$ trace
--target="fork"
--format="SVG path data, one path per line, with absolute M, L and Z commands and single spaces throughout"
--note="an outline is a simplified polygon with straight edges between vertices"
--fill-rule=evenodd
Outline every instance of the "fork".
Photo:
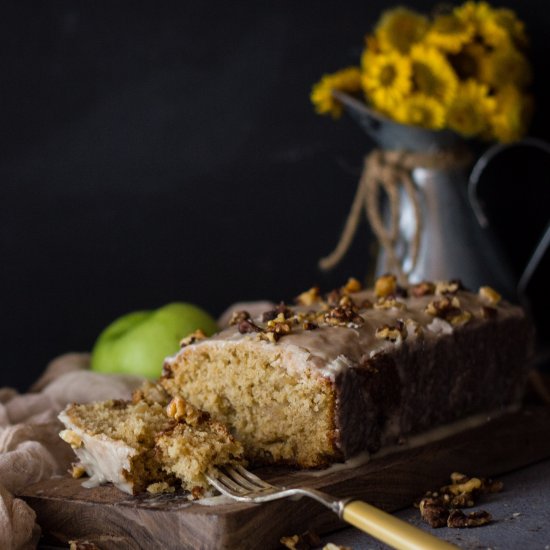
M 268 483 L 252 473 L 240 465 L 232 466 L 226 465 L 219 468 L 215 468 L 206 476 L 211 485 L 224 495 L 241 502 L 260 503 L 276 500 L 288 497 L 307 496 L 314 499 L 324 505 L 337 514 L 339 518 L 356 527 L 390 546 L 399 550 L 455 550 L 459 547 L 440 539 L 367 503 L 353 498 L 338 500 L 318 490 L 301 487 L 295 488 L 278 487 Z

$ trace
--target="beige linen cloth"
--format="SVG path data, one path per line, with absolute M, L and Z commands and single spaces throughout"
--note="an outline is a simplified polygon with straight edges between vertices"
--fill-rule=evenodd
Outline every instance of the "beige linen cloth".
M 15 496 L 28 485 L 66 472 L 74 458 L 71 448 L 59 438 L 58 433 L 63 428 L 56 415 L 70 402 L 81 403 L 109 399 L 128 399 L 133 390 L 141 384 L 142 378 L 133 376 L 105 375 L 89 371 L 89 354 L 72 353 L 61 356 L 50 363 L 44 373 L 27 394 L 20 394 L 12 388 L 0 388 L 0 548 L 7 550 L 34 548 L 40 535 L 40 529 L 35 520 L 35 513 L 25 502 Z

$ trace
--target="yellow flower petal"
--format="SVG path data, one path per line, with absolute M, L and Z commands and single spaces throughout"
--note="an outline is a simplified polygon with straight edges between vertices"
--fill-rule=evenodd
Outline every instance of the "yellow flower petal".
M 447 123 L 448 127 L 461 134 L 467 137 L 472 137 L 480 135 L 487 131 L 489 123 L 489 119 L 495 108 L 495 100 L 489 96 L 489 90 L 487 86 L 479 83 L 472 79 L 470 79 L 459 85 L 455 99 L 449 107 L 447 114 Z
M 375 35 L 380 47 L 383 51 L 392 50 L 396 50 L 402 54 L 408 53 L 412 45 L 421 41 L 425 34 L 428 28 L 428 19 L 416 12 L 403 7 L 398 7 L 383 13 L 375 30 Z
M 531 117 L 533 104 L 531 96 L 521 93 L 515 86 L 506 86 L 497 93 L 496 98 L 496 107 L 494 113 L 491 118 L 491 125 L 492 137 L 502 142 L 509 142 L 517 140 L 525 135 Z
M 494 9 L 486 2 L 475 2 L 469 1 L 454 9 L 453 14 L 458 18 L 464 22 L 473 25 L 475 32 L 484 43 L 492 47 L 497 48 L 514 42 L 518 47 L 525 47 L 528 41 L 525 31 L 524 24 L 520 21 L 512 10 L 505 8 Z
M 494 88 L 500 88 L 511 84 L 523 88 L 529 85 L 532 77 L 530 64 L 524 56 L 515 48 L 510 44 L 505 47 L 498 48 L 486 55 L 481 59 L 480 70 L 480 79 Z
M 418 126 L 430 129 L 442 129 L 445 123 L 445 109 L 443 105 L 435 99 L 424 95 L 416 93 L 404 99 L 397 107 L 393 113 L 393 118 L 398 122 L 404 124 Z
M 332 90 L 339 90 L 350 93 L 354 93 L 361 90 L 361 74 L 358 67 L 349 67 L 332 74 L 324 75 L 320 81 L 313 86 L 310 98 L 318 114 L 329 114 L 336 118 L 342 115 L 342 105 L 333 97 Z
M 494 9 L 494 20 L 500 27 L 505 29 L 508 33 L 515 45 L 520 48 L 524 48 L 530 44 L 525 30 L 525 26 L 523 22 L 517 18 L 516 14 L 512 10 L 505 8 Z
M 453 14 L 442 14 L 436 16 L 425 37 L 425 43 L 447 52 L 454 53 L 459 52 L 463 45 L 470 41 L 475 31 L 474 25 L 470 22 L 459 18 Z
M 361 82 L 367 98 L 375 107 L 383 112 L 391 111 L 411 89 L 411 67 L 409 59 L 395 52 L 376 54 L 367 49 L 362 55 L 362 73 Z
M 444 104 L 450 103 L 454 98 L 458 83 L 457 77 L 452 67 L 444 55 L 434 48 L 423 45 L 416 45 L 411 50 L 412 72 L 412 77 L 415 90 L 427 96 L 431 97 Z

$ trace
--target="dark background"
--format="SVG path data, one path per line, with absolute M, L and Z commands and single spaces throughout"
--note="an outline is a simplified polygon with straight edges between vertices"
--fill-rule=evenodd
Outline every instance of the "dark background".
M 26 388 L 54 356 L 69 350 L 89 350 L 101 329 L 116 317 L 131 310 L 158 307 L 171 301 L 193 301 L 216 315 L 234 301 L 265 298 L 288 299 L 317 282 L 326 288 L 341 284 L 349 274 L 364 276 L 371 265 L 369 231 L 364 223 L 344 263 L 330 274 L 320 273 L 316 261 L 334 247 L 351 204 L 363 156 L 373 144 L 347 117 L 337 122 L 315 115 L 308 98 L 311 86 L 324 73 L 357 63 L 364 37 L 388 2 L 228 2 L 217 0 L 207 2 L 15 2 L 3 5 L 0 29 L 2 34 L 0 116 L 0 325 L 1 343 L 0 383 Z M 528 179 L 520 164 L 512 165 L 504 178 L 496 176 L 501 202 L 494 211 L 505 232 L 515 225 L 507 240 L 518 273 L 522 255 L 532 248 L 529 226 L 546 222 L 529 215 L 529 205 L 548 205 L 548 172 L 533 168 Z M 531 34 L 538 111 L 530 134 L 550 139 L 547 68 L 550 14 L 543 1 L 500 2 L 517 10 Z M 407 4 L 428 12 L 435 2 L 411 1 Z

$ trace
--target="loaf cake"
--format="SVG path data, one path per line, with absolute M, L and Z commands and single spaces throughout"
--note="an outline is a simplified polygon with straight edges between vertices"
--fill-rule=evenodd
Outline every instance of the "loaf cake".
M 299 467 L 322 467 L 364 451 L 374 452 L 405 437 L 479 413 L 505 411 L 519 403 L 524 390 L 533 337 L 531 326 L 521 308 L 502 300 L 495 290 L 484 286 L 476 293 L 465 290 L 459 281 L 425 282 L 401 288 L 393 275 L 379 277 L 373 290 L 363 290 L 357 280 L 351 278 L 346 285 L 323 296 L 316 286 L 300 295 L 292 307 L 282 304 L 253 319 L 246 311 L 235 312 L 230 326 L 208 339 L 197 333 L 183 342 L 181 351 L 166 360 L 160 383 L 169 395 L 178 395 L 230 427 L 254 464 L 287 464 Z
M 58 416 L 66 427 L 59 435 L 72 446 L 80 462 L 75 468 L 75 472 L 86 473 L 91 477 L 82 485 L 91 487 L 110 481 L 121 490 L 133 494 L 147 490 L 153 493 L 171 491 L 180 486 L 196 497 L 201 496 L 208 487 L 206 476 L 217 465 L 243 463 L 243 446 L 230 435 L 227 427 L 191 405 L 178 395 L 170 397 L 159 386 L 147 383 L 134 394 L 132 401 L 113 400 L 104 402 L 81 405 L 75 404 L 69 406 Z

